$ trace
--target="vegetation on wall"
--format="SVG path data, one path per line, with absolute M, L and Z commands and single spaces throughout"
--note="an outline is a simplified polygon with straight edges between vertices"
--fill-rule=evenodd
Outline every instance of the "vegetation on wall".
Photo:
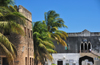
M 10 33 L 14 33 L 23 35 L 24 33 L 24 32 L 20 25 L 24 25 L 25 23 L 25 19 L 24 21 L 25 17 L 24 16 L 20 14 L 17 10 L 17 6 L 13 6 L 9 5 L 8 7 L 8 4 L 10 4 L 14 1 L 10 0 L 0 0 L 0 49 L 2 49 L 2 52 L 6 54 L 7 58 L 7 59 L 9 63 L 15 59 L 17 54 L 17 51 L 15 47 L 9 40 L 6 36 L 6 34 Z

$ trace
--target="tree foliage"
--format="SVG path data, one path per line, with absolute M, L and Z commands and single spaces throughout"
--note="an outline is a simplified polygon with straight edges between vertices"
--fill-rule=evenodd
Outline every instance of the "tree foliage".
M 63 27 L 68 28 L 66 27 L 68 26 L 64 25 L 64 22 L 62 18 L 59 18 L 59 13 L 58 15 L 55 11 L 51 10 L 47 12 L 45 12 L 44 16 L 45 14 L 45 21 L 44 21 L 47 26 L 48 32 L 50 32 L 50 35 L 49 36 L 56 40 L 58 44 L 59 43 L 63 45 L 63 46 L 67 46 L 66 42 L 63 40 L 66 40 L 67 35 L 68 36 L 66 32 L 59 30 L 58 29 L 58 28 L 62 28 Z
M 38 62 L 42 63 L 44 65 L 44 62 L 47 61 L 43 59 L 47 59 L 52 60 L 52 55 L 51 57 L 50 53 L 54 53 L 57 51 L 53 50 L 55 47 L 53 41 L 56 40 L 58 44 L 59 43 L 63 45 L 63 46 L 67 46 L 66 42 L 63 40 L 66 40 L 67 35 L 68 36 L 66 32 L 59 30 L 58 29 L 58 28 L 65 27 L 67 28 L 66 24 L 65 26 L 64 23 L 63 19 L 59 18 L 59 14 L 58 14 L 54 11 L 49 11 L 45 13 L 45 21 L 40 22 L 40 21 L 35 22 L 33 26 L 33 33 L 34 47 L 35 62 L 35 65 L 38 65 Z
M 22 30 L 21 25 L 24 25 L 25 23 L 25 19 L 24 21 L 25 17 L 18 12 L 15 5 L 14 7 L 12 6 L 8 6 L 4 5 L 6 6 L 0 6 L 0 49 L 2 49 L 2 50 L 6 55 L 9 63 L 15 59 L 17 55 L 17 51 L 15 47 L 9 40 L 5 35 L 5 34 L 10 33 L 14 33 L 23 35 L 24 33 L 23 28 Z M 1 0 L 0 2 L 1 4 Z
M 33 33 L 34 47 L 34 51 L 35 61 L 34 59 L 35 65 L 39 65 L 38 64 L 40 61 L 43 65 L 45 63 L 46 59 L 52 60 L 53 59 L 51 55 L 49 54 L 50 52 L 54 53 L 57 51 L 52 50 L 56 47 L 52 44 L 54 43 L 52 42 L 50 37 L 49 39 L 47 28 L 46 30 L 46 26 L 47 25 L 43 24 L 43 22 L 38 21 L 34 23 L 33 26 Z
M 14 5 L 14 0 L 0 0 L 0 6 L 3 6 Z

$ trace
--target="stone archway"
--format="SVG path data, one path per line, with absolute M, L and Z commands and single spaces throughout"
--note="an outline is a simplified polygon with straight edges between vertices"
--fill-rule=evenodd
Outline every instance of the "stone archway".
M 92 57 L 86 56 L 82 56 L 84 57 L 80 57 L 79 60 L 79 65 L 82 65 L 82 61 L 87 60 L 90 62 L 92 62 L 93 65 L 94 63 L 94 61 Z

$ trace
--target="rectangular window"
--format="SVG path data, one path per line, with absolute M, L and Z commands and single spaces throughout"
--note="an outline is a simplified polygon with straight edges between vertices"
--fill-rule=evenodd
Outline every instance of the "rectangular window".
M 30 39 L 30 32 L 28 28 L 28 35 Z
M 3 57 L 2 60 L 2 65 L 9 65 L 9 64 L 6 57 Z
M 27 57 L 25 57 L 25 65 L 27 65 Z
M 10 31 L 11 30 L 7 29 L 4 31 L 4 35 L 10 35 Z
M 31 57 L 30 59 L 30 65 L 31 65 Z
M 65 46 L 65 50 L 67 50 L 67 46 Z
M 26 37 L 26 27 L 24 27 L 25 35 Z
M 32 57 L 32 65 L 34 65 L 34 59 Z
M 70 50 L 70 44 L 68 44 L 68 50 Z

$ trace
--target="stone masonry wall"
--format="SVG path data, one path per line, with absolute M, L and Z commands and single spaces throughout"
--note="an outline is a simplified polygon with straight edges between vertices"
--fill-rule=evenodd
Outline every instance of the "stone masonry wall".
M 34 59 L 33 58 L 34 54 L 34 50 L 33 46 L 34 48 L 33 44 L 34 46 L 33 42 L 32 31 L 32 14 L 26 9 L 24 7 L 20 5 L 18 11 L 22 14 L 27 18 L 26 21 L 26 25 L 25 26 L 21 26 L 23 29 L 25 33 L 25 35 L 21 36 L 23 35 L 20 35 L 12 33 L 9 35 L 7 35 L 7 36 L 12 43 L 16 46 L 17 50 L 17 57 L 14 62 L 14 65 L 34 65 Z M 0 53 L 0 57 L 6 57 L 2 52 L 2 56 Z

